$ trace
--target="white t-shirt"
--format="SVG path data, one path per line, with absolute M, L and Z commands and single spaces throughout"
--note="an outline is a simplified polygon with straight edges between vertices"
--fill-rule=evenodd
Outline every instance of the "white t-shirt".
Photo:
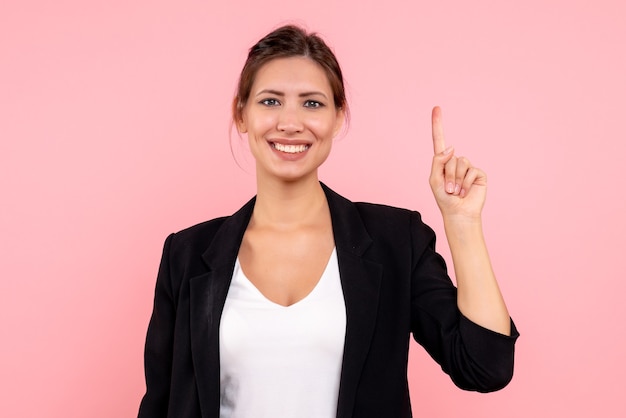
M 220 328 L 220 369 L 221 379 L 220 418 L 330 418 L 336 416 L 337 401 L 344 345 L 346 321 L 345 303 L 340 281 L 336 250 L 333 250 L 325 270 L 316 286 L 305 298 L 290 306 L 286 307 L 270 301 L 246 278 L 237 260 L 222 316 Z

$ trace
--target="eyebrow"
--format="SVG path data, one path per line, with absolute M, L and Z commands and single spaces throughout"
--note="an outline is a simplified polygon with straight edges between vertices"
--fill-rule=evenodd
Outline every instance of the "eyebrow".
M 257 93 L 256 96 L 259 96 L 263 94 L 270 94 L 282 97 L 286 95 L 282 92 L 277 90 L 269 89 L 264 89 Z M 303 92 L 298 95 L 300 97 L 308 97 L 318 95 L 328 99 L 326 95 L 323 93 L 319 91 L 310 91 L 306 92 Z

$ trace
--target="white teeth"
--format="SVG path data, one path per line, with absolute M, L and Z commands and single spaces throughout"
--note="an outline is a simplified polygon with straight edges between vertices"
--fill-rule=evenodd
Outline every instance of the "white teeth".
M 309 147 L 309 145 L 285 145 L 277 143 L 273 143 L 274 148 L 282 152 L 289 153 L 300 153 L 306 151 Z

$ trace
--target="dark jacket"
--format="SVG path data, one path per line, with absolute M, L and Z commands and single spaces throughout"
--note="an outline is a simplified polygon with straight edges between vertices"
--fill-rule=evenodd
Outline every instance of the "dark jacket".
M 380 205 L 350 202 L 323 185 L 329 205 L 347 316 L 346 335 L 337 411 L 337 418 L 398 418 L 411 417 L 407 375 L 409 337 L 411 333 L 460 388 L 485 392 L 501 389 L 510 381 L 513 373 L 514 344 L 518 334 L 512 323 L 512 336 L 505 336 L 478 326 L 460 314 L 456 302 L 456 289 L 447 275 L 444 261 L 435 251 L 435 235 L 416 212 Z M 174 418 L 219 417 L 220 383 L 218 334 L 221 314 L 227 294 L 239 248 L 255 203 L 253 199 L 233 215 L 208 221 L 171 235 L 166 240 L 157 280 L 153 312 L 148 329 L 145 351 L 146 391 L 138 413 L 141 418 L 169 417 Z

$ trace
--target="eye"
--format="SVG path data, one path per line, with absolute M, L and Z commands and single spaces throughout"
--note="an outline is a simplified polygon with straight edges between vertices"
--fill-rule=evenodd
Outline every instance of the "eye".
M 312 100 L 308 100 L 304 102 L 304 107 L 311 108 L 319 108 L 324 106 L 324 104 L 318 101 Z
M 276 106 L 280 105 L 280 103 L 277 99 L 271 98 L 268 98 L 261 100 L 259 103 L 266 106 Z

